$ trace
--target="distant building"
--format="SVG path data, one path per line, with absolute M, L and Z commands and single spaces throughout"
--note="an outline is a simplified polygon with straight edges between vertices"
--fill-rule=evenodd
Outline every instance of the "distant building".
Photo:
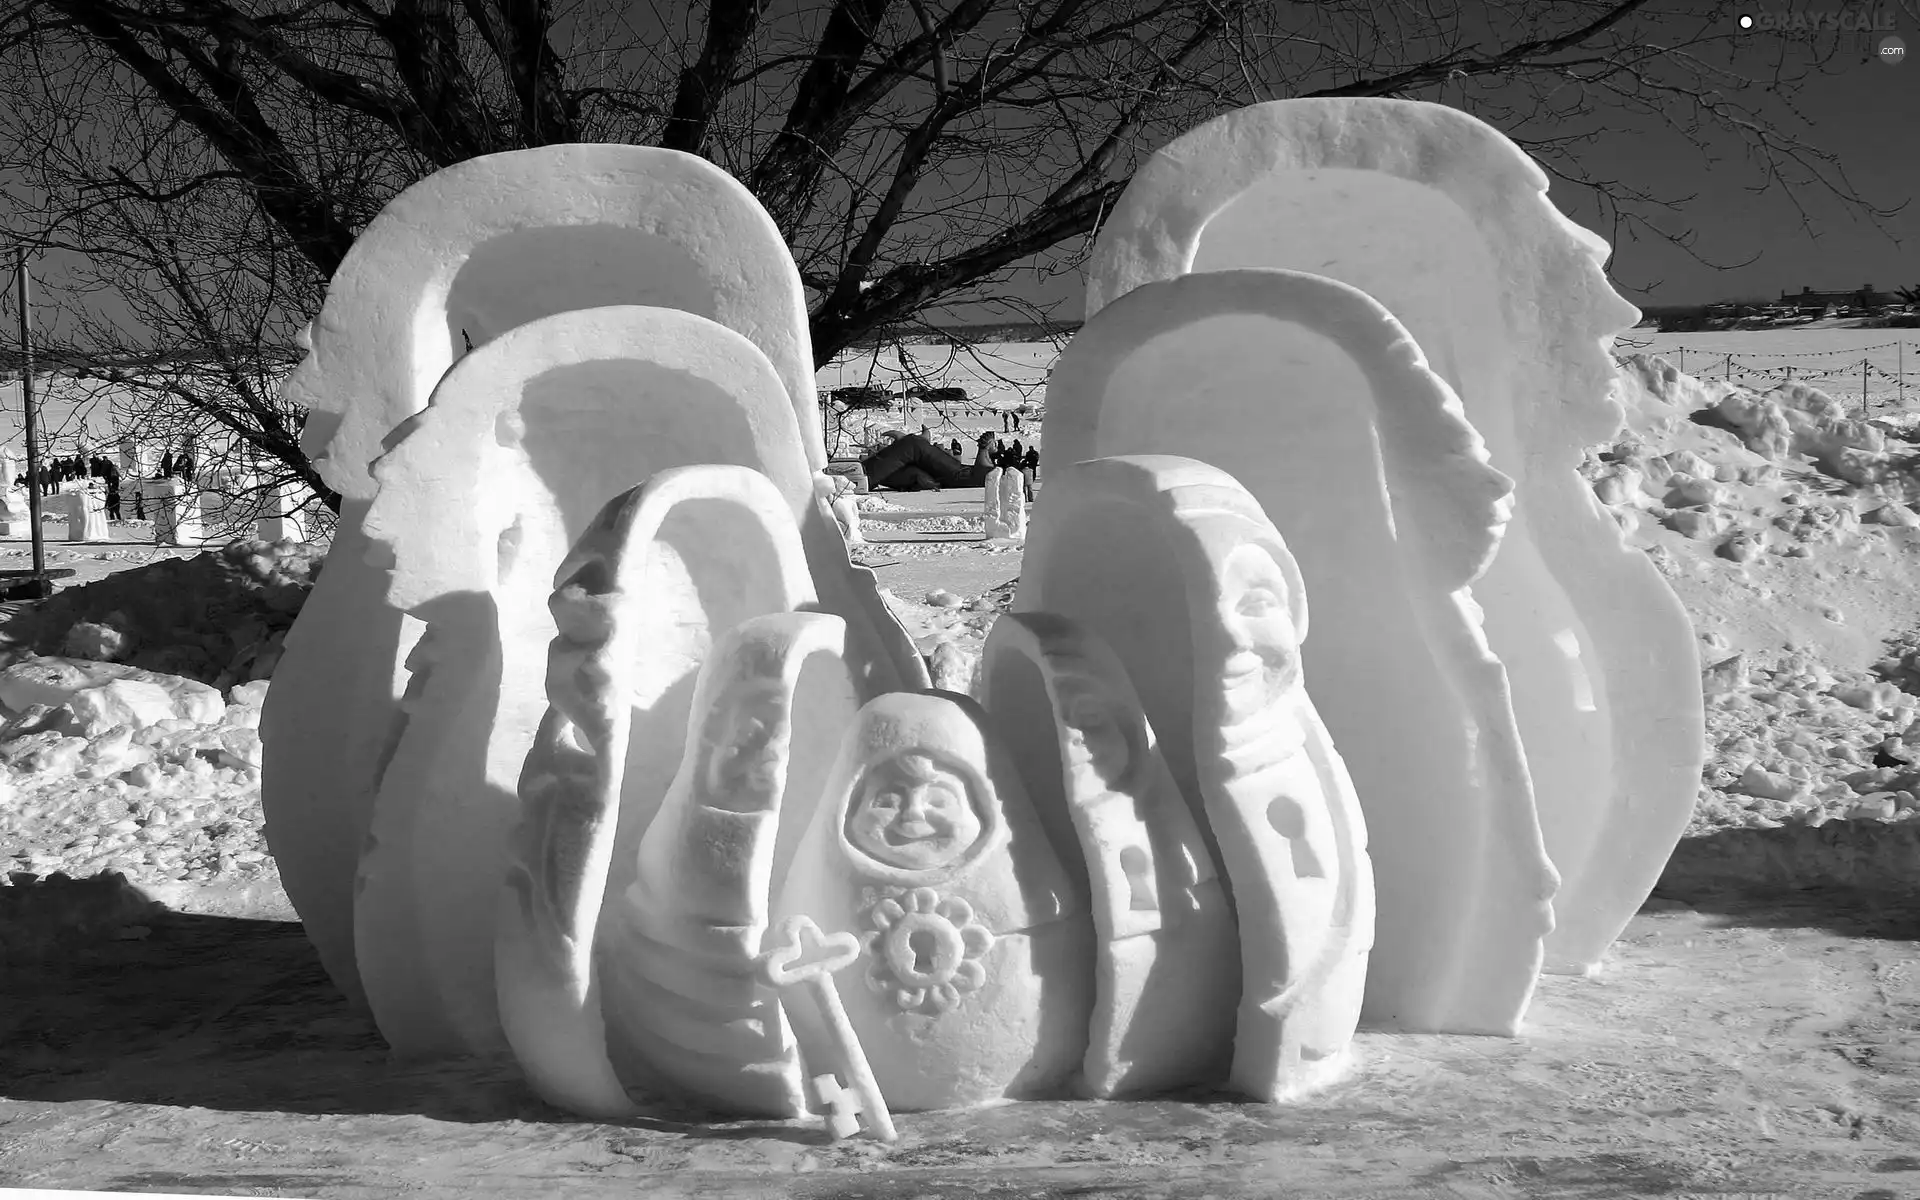
M 1782 292 L 1780 299 L 1781 304 L 1802 311 L 1821 311 L 1830 306 L 1870 309 L 1898 306 L 1902 303 L 1898 295 L 1877 291 L 1870 283 L 1852 292 L 1818 292 L 1810 288 L 1803 288 L 1799 294 Z

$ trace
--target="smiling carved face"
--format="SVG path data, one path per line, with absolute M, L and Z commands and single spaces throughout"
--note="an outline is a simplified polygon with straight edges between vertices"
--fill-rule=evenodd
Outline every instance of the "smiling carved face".
M 962 858 L 980 838 L 984 825 L 965 779 L 921 752 L 908 752 L 886 760 L 871 768 L 861 781 L 846 820 L 846 837 L 852 846 L 884 865 L 907 870 L 929 870 L 951 865 Z
M 1219 618 L 1228 640 L 1229 653 L 1224 664 L 1222 684 L 1229 722 L 1247 718 L 1299 685 L 1300 671 L 1299 645 L 1289 606 L 1289 584 L 1285 573 L 1270 553 L 1256 544 L 1244 543 L 1228 554 L 1221 573 Z

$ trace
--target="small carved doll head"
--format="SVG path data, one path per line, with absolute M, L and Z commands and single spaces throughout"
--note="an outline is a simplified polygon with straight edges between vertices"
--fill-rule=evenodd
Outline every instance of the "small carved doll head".
M 1070 766 L 1091 770 L 1109 790 L 1123 787 L 1135 766 L 1138 714 L 1120 707 L 1093 676 L 1065 676 L 1060 680 L 1057 706 L 1067 735 Z
M 1252 717 L 1301 686 L 1302 673 L 1300 644 L 1306 633 L 1307 611 L 1300 569 L 1276 529 L 1253 497 L 1236 485 L 1177 488 L 1174 507 L 1195 535 L 1215 585 L 1215 603 L 1196 628 L 1196 648 L 1218 673 L 1223 720 L 1229 727 Z
M 904 870 L 933 870 L 951 866 L 962 860 L 980 839 L 985 827 L 969 778 L 923 750 L 911 749 L 874 763 L 859 779 L 846 819 L 846 839 L 855 848 L 883 865 Z
M 706 757 L 701 801 L 709 807 L 739 812 L 758 812 L 775 807 L 784 783 L 784 763 L 788 747 L 788 727 L 783 687 L 779 679 L 748 675 L 735 680 L 722 693 L 708 713 L 703 733 Z
M 1220 592 L 1219 616 L 1230 650 L 1222 677 L 1228 711 L 1233 717 L 1248 715 L 1299 686 L 1301 673 L 1299 642 L 1293 626 L 1289 603 L 1289 580 L 1268 549 L 1249 540 L 1228 552 L 1219 566 Z

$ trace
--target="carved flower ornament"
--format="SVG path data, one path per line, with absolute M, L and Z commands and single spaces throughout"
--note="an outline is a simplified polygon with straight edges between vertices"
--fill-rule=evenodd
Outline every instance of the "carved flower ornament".
M 981 960 L 993 942 L 993 934 L 976 920 L 970 904 L 958 897 L 941 897 L 932 888 L 921 887 L 879 902 L 870 910 L 869 920 L 874 929 L 866 938 L 869 957 L 868 986 L 877 992 L 890 992 L 902 1011 L 939 1015 L 955 1007 L 963 995 L 976 991 L 985 981 L 986 971 Z

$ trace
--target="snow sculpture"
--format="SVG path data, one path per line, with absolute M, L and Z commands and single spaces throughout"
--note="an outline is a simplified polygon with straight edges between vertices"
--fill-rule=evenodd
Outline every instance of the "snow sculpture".
M 1144 1095 L 1228 1078 L 1241 982 L 1239 940 L 1231 908 L 1195 819 L 1175 786 L 1132 684 L 1113 650 L 1088 628 L 1053 613 L 1014 613 L 996 620 L 983 652 L 981 696 L 993 726 L 1020 764 L 1037 812 L 1076 881 L 1088 893 L 1097 940 L 1090 1038 L 1082 1069 L 1081 1088 L 1090 1096 Z
M 999 480 L 1001 522 L 1005 530 L 1004 536 L 1017 542 L 1025 541 L 1028 518 L 1025 493 L 1025 478 L 1023 472 L 1017 469 L 1004 469 Z
M 1304 688 L 1301 649 L 1308 622 L 1303 572 L 1257 502 L 1226 473 L 1200 462 L 1169 456 L 1099 458 L 1060 469 L 1050 478 L 1023 573 L 1017 608 L 1066 614 L 1098 633 L 1120 658 L 1139 693 L 1169 769 L 1212 840 L 1232 893 L 1238 925 L 1241 977 L 1230 1080 L 1234 1089 L 1264 1100 L 1292 1099 L 1335 1079 L 1344 1068 L 1366 985 L 1375 903 L 1366 831 L 1352 783 Z M 1386 731 L 1367 745 L 1369 755 L 1392 744 Z
M 741 467 L 697 466 L 665 471 L 606 507 L 562 565 L 550 605 L 561 631 L 549 652 L 548 709 L 519 782 L 524 811 L 497 923 L 496 980 L 508 1040 L 542 1096 L 572 1110 L 608 1118 L 630 1111 L 624 1087 L 637 1085 L 695 1097 L 736 1114 L 786 1116 L 799 1112 L 797 1066 L 772 989 L 752 982 L 781 835 L 803 827 L 831 759 L 837 735 L 859 704 L 843 658 L 844 622 L 824 614 L 790 612 L 814 600 L 797 530 L 786 502 L 763 476 Z M 720 634 L 699 675 L 677 774 L 660 802 L 658 768 L 633 770 L 634 732 L 662 683 L 676 680 L 710 628 Z M 638 871 L 613 871 L 617 828 L 660 805 L 637 842 Z M 633 880 L 620 892 L 606 886 L 614 873 Z
M 1072 341 L 1049 378 L 1050 443 L 1063 461 L 1117 454 L 1182 453 L 1216 466 L 1252 493 L 1298 559 L 1321 618 L 1304 652 L 1308 688 L 1337 745 L 1368 748 L 1347 763 L 1368 813 L 1381 914 L 1367 983 L 1369 1020 L 1394 1027 L 1435 1032 L 1515 1032 L 1537 976 L 1555 880 L 1535 818 L 1527 769 L 1501 664 L 1488 650 L 1470 586 L 1496 550 L 1510 509 L 1508 479 L 1488 465 L 1485 445 L 1393 315 L 1356 288 L 1298 272 L 1249 270 L 1198 274 L 1143 286 L 1103 309 Z M 1233 347 L 1250 343 L 1284 363 L 1284 391 L 1235 371 Z M 1040 500 L 1036 527 L 1055 520 L 1051 484 Z M 1063 609 L 1023 592 L 1018 607 Z M 1161 401 L 1176 388 L 1185 394 L 1178 409 Z M 1276 372 L 1271 361 L 1257 364 L 1263 380 Z M 1153 714 L 1152 689 L 1136 676 Z
M 1229 113 L 1173 141 L 1142 166 L 1103 227 L 1089 269 L 1087 318 L 1149 281 L 1236 267 L 1293 268 L 1339 279 L 1375 296 L 1409 330 L 1486 439 L 1493 464 L 1515 479 L 1517 509 L 1500 553 L 1475 588 L 1492 648 L 1506 665 L 1536 787 L 1541 831 L 1563 878 L 1547 952 L 1552 969 L 1590 970 L 1650 890 L 1691 813 L 1705 744 L 1696 646 L 1681 605 L 1644 555 L 1631 548 L 1576 474 L 1582 448 L 1610 437 L 1622 421 L 1605 344 L 1639 315 L 1605 280 L 1606 243 L 1568 221 L 1546 197 L 1547 175 L 1499 131 L 1460 111 L 1431 103 L 1343 97 L 1271 102 Z M 1205 367 L 1266 391 L 1289 364 L 1266 347 L 1247 345 Z M 1077 457 L 1048 429 L 1055 462 Z M 1230 467 L 1264 501 L 1258 476 Z M 1173 443 L 1129 449 L 1175 450 Z
M 829 738 L 792 739 L 795 719 L 824 715 L 819 693 L 796 701 L 800 669 L 816 653 L 838 666 L 845 624 L 824 614 L 790 612 L 741 623 L 717 646 L 704 672 L 685 760 L 662 809 L 640 840 L 638 872 L 602 951 L 610 982 L 605 994 L 617 1046 L 675 1092 L 742 1116 L 791 1117 L 805 1111 L 798 1058 L 781 1002 L 756 975 L 780 834 L 806 827 L 835 750 Z M 842 668 L 835 703 L 826 706 L 843 730 L 859 707 L 854 687 Z
M 66 523 L 66 540 L 71 542 L 111 541 L 106 515 L 104 492 L 94 487 L 82 487 L 43 497 L 43 506 L 46 511 L 62 517 Z
M 1003 530 L 1004 514 L 1002 509 L 1000 480 L 1008 473 L 1004 468 L 994 467 L 987 472 L 983 485 L 983 528 L 988 539 L 1004 536 Z
M 759 468 L 778 491 L 811 553 L 826 535 L 826 571 L 846 569 L 845 544 L 817 496 L 791 405 L 769 361 L 743 335 L 680 310 L 627 306 L 557 314 L 513 329 L 461 360 L 375 468 L 382 487 L 362 518 L 365 543 L 392 570 L 388 603 L 430 622 L 409 660 L 408 721 L 393 740 L 360 864 L 355 903 L 355 952 L 368 1001 L 390 1045 L 412 1054 L 497 1046 L 491 967 L 493 895 L 505 870 L 508 834 L 518 813 L 517 781 L 547 701 L 540 688 L 553 621 L 546 605 L 554 570 L 608 499 L 668 468 L 695 462 Z M 627 794 L 658 798 L 673 775 L 703 641 L 659 658 L 648 691 L 636 702 Z M 610 889 L 631 883 L 634 846 L 651 813 L 629 805 L 621 811 Z M 698 579 L 699 601 L 684 618 L 698 624 L 703 610 L 729 611 L 720 582 Z M 848 657 L 874 671 L 856 643 Z
M 292 480 L 278 484 L 268 491 L 265 502 L 265 512 L 256 521 L 255 536 L 262 541 L 278 541 L 282 540 L 303 541 L 306 537 L 306 521 L 303 508 L 312 495 L 300 481 Z
M 775 901 L 775 921 L 804 915 L 830 933 L 852 932 L 865 946 L 841 993 L 847 1015 L 890 1110 L 918 1111 L 1060 1092 L 1086 1050 L 1093 975 L 1092 931 L 1083 900 L 1055 853 L 1012 764 L 990 734 L 983 711 L 966 697 L 929 691 L 887 694 L 866 702 L 847 733 L 829 783 Z M 812 1012 L 789 1010 L 804 1058 L 818 1062 L 832 1057 L 831 1034 Z
M 735 330 L 765 355 L 797 421 L 801 473 L 825 467 L 802 287 L 793 261 L 772 220 L 742 184 L 694 154 L 636 146 L 566 144 L 476 158 L 436 173 L 400 194 L 360 235 L 330 284 L 327 301 L 303 340 L 310 353 L 286 383 L 287 399 L 309 411 L 302 445 L 342 502 L 329 563 L 289 637 L 263 717 L 263 805 L 286 889 L 333 980 L 353 999 L 362 996 L 352 944 L 354 867 L 369 825 L 379 779 L 402 719 L 403 665 L 424 626 L 387 603 L 384 573 L 367 563 L 362 520 L 377 488 L 369 467 L 402 422 L 421 410 L 455 360 L 542 316 L 609 305 L 650 305 L 687 310 Z M 925 684 L 924 668 L 877 594 L 871 574 L 852 566 L 832 525 L 809 517 L 802 523 L 823 605 L 848 621 L 851 653 L 870 690 Z M 641 478 L 634 474 L 588 504 L 590 510 Z M 672 466 L 694 460 L 666 454 Z
M 192 546 L 201 544 L 207 539 L 201 516 L 198 486 L 175 478 L 141 481 L 141 491 L 154 519 L 154 540 L 157 545 Z
M 15 489 L 21 475 L 21 463 L 13 448 L 0 446 L 0 536 L 18 536 L 13 526 L 27 524 L 29 518 L 24 500 L 15 496 Z

